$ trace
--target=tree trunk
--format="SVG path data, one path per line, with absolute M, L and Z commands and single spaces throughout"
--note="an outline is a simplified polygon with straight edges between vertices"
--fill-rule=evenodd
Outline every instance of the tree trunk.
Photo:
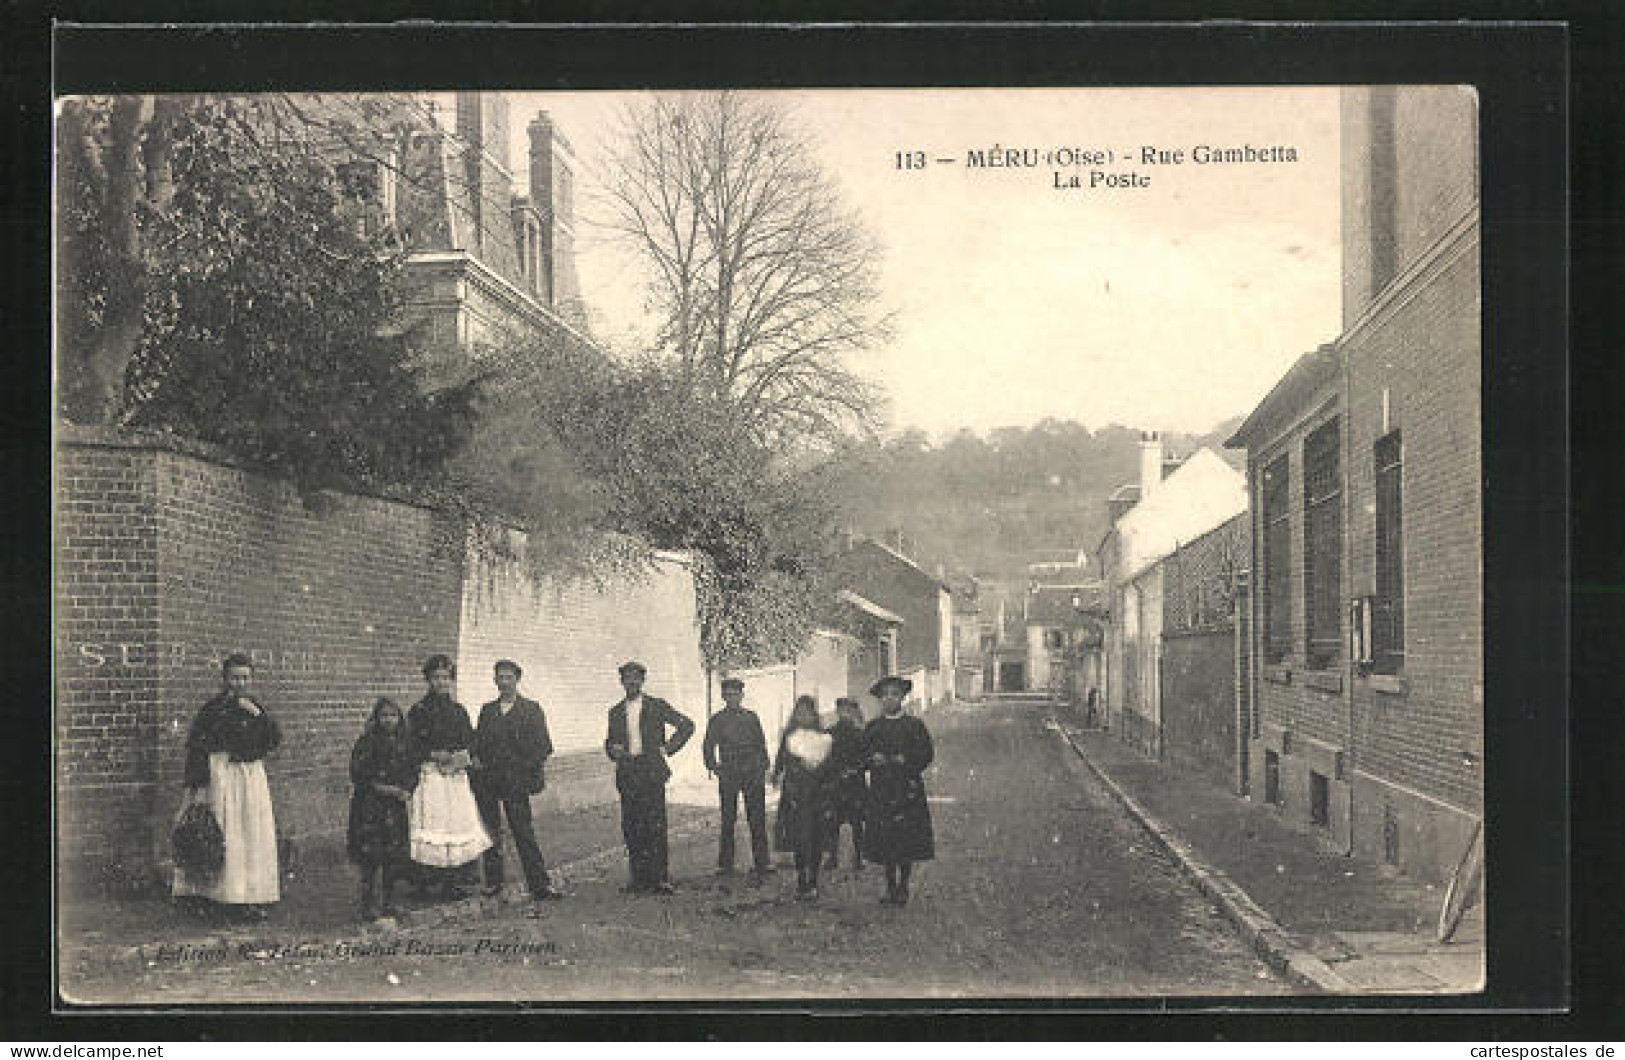
M 101 168 L 100 213 L 104 220 L 110 265 L 102 325 L 86 360 L 90 387 L 88 406 L 97 423 L 112 423 L 117 419 L 124 401 L 125 372 L 141 337 L 145 284 L 141 281 L 136 203 L 145 188 L 141 162 L 142 132 L 152 113 L 152 97 L 124 96 L 114 102 Z

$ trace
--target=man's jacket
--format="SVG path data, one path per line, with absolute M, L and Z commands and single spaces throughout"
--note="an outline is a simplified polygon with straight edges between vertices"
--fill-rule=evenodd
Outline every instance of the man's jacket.
M 640 723 L 641 753 L 631 758 L 624 758 L 617 763 L 616 780 L 618 789 L 627 783 L 644 782 L 666 783 L 672 773 L 665 757 L 678 753 L 691 737 L 695 729 L 695 723 L 662 699 L 643 694 Z M 612 745 L 617 744 L 624 749 L 629 748 L 626 701 L 610 707 L 608 718 L 608 733 L 605 743 L 606 755 Z M 668 727 L 676 730 L 668 743 L 666 732 Z
M 503 799 L 522 798 L 543 790 L 545 783 L 545 760 L 554 753 L 544 713 L 536 702 L 520 696 L 506 714 L 502 713 L 499 700 L 494 700 L 482 706 L 476 728 L 473 750 L 482 768 L 476 773 L 476 782 L 487 792 Z

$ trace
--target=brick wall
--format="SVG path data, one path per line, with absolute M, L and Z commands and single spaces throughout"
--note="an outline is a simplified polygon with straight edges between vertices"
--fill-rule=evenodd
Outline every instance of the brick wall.
M 1351 589 L 1356 596 L 1375 592 L 1375 549 L 1373 445 L 1390 428 L 1401 431 L 1405 626 L 1405 662 L 1397 683 L 1355 677 L 1356 768 L 1476 813 L 1482 806 L 1482 778 L 1474 760 L 1482 756 L 1482 573 L 1478 246 L 1475 232 L 1462 240 L 1432 278 L 1389 317 L 1380 318 L 1349 341 L 1351 481 Z
M 1162 562 L 1164 587 L 1161 709 L 1164 756 L 1173 764 L 1203 774 L 1226 787 L 1233 785 L 1236 749 L 1236 658 L 1233 599 L 1235 570 L 1246 566 L 1249 547 L 1249 519 L 1245 512 L 1178 549 Z
M 424 692 L 420 663 L 430 653 L 455 651 L 461 569 L 458 539 L 425 510 L 378 498 L 325 495 L 318 511 L 307 510 L 290 488 L 258 475 L 179 452 L 153 452 L 159 495 L 160 624 L 164 653 L 158 772 L 161 806 L 170 806 L 181 781 L 186 730 L 199 704 L 219 689 L 218 660 L 228 650 L 246 650 L 256 662 L 256 681 L 283 731 L 283 744 L 268 767 L 281 832 L 295 840 L 342 833 L 349 790 L 348 753 L 375 698 L 386 694 L 406 708 Z
M 308 511 L 286 487 L 232 467 L 211 450 L 158 435 L 118 436 L 105 432 L 65 428 L 58 453 L 57 696 L 59 835 L 64 860 L 90 859 L 134 880 L 166 858 L 168 825 L 178 803 L 185 737 L 195 710 L 219 688 L 219 660 L 227 651 L 249 651 L 256 661 L 259 692 L 284 731 L 283 747 L 267 762 L 280 833 L 295 845 L 343 831 L 349 748 L 374 697 L 385 693 L 409 702 L 422 689 L 418 666 L 426 653 L 455 648 L 461 570 L 431 512 L 374 497 L 327 497 L 322 511 Z
M 1427 254 L 1442 232 L 1477 201 L 1477 98 L 1471 86 L 1415 86 L 1387 87 L 1354 86 L 1342 88 L 1340 109 L 1341 143 L 1345 174 L 1342 196 L 1344 327 L 1349 329 L 1379 295 L 1382 278 L 1373 274 L 1373 256 L 1388 253 L 1394 276 Z M 1385 238 L 1392 243 L 1390 251 L 1380 247 Z M 1389 143 L 1374 150 L 1374 139 Z
M 1244 512 L 1189 543 L 1180 545 L 1162 563 L 1165 573 L 1164 633 L 1227 632 L 1234 628 L 1234 578 L 1237 571 L 1247 567 L 1250 544 L 1248 515 Z
M 153 811 L 159 718 L 158 533 L 156 470 L 151 455 L 119 447 L 69 446 L 59 451 L 56 470 L 55 585 L 57 832 L 63 853 L 82 850 L 104 853 L 103 866 L 138 865 L 147 857 L 147 823 Z
M 1166 634 L 1163 641 L 1162 742 L 1165 759 L 1179 768 L 1199 774 L 1228 789 L 1233 783 L 1235 755 L 1234 639 L 1230 631 Z

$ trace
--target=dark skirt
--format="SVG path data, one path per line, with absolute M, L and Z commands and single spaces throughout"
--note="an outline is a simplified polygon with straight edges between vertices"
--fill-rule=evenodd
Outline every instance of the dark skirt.
M 814 777 L 794 779 L 787 778 L 781 791 L 774 833 L 775 848 L 781 852 L 798 852 L 807 853 L 816 850 L 827 823 L 826 819 L 830 806 L 823 787 Z
M 863 840 L 864 856 L 870 860 L 885 864 L 930 860 L 934 857 L 934 834 L 922 777 L 895 768 L 873 770 L 868 790 Z
M 362 866 L 374 866 L 390 863 L 403 863 L 409 859 L 409 835 L 407 805 L 401 800 L 370 791 L 364 792 L 358 790 L 352 796 L 350 804 L 347 849 L 350 861 Z
M 839 777 L 831 786 L 830 801 L 830 811 L 835 821 L 841 823 L 861 822 L 865 819 L 868 796 L 868 787 L 862 770 L 854 770 L 852 774 Z

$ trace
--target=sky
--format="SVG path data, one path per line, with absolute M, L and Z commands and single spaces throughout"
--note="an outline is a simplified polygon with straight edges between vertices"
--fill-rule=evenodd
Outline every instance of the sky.
M 1048 418 L 1195 433 L 1250 410 L 1300 354 L 1336 336 L 1340 322 L 1337 88 L 775 90 L 844 198 L 879 239 L 882 307 L 895 315 L 895 337 L 856 365 L 887 390 L 892 428 L 917 427 L 940 439 L 958 430 L 1030 425 Z M 523 127 L 538 108 L 548 110 L 577 153 L 578 267 L 596 327 L 613 345 L 635 344 L 648 330 L 635 268 L 586 223 L 608 133 L 628 93 L 516 93 L 510 104 L 514 159 L 524 168 Z M 1113 152 L 1105 165 L 972 166 L 968 154 L 1000 148 Z M 1195 150 L 1202 147 L 1292 148 L 1297 161 L 1197 165 Z M 1146 186 L 1056 189 L 1056 173 L 1088 182 L 1093 171 L 1144 178 Z M 1144 148 L 1185 152 L 1179 163 L 1145 164 Z M 897 153 L 919 150 L 928 158 L 924 169 L 899 168 Z

